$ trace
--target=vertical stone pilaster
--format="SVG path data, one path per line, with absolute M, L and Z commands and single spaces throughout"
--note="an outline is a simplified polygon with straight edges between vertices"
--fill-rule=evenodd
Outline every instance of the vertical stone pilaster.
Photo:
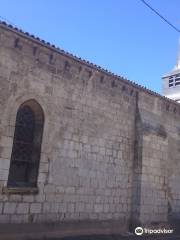
M 133 172 L 133 183 L 132 202 L 131 225 L 132 232 L 136 226 L 150 225 L 156 223 L 167 222 L 168 218 L 168 214 L 167 210 L 168 208 L 167 189 L 167 180 L 168 176 L 167 172 L 168 158 L 167 160 L 168 152 L 168 141 L 166 132 L 164 126 L 158 120 L 154 121 L 148 118 L 149 123 L 143 120 L 146 114 L 146 110 L 139 109 L 138 104 L 138 96 L 137 94 L 136 103 L 135 133 L 134 153 Z
M 140 114 L 138 106 L 138 97 L 139 99 L 138 92 L 136 94 L 136 105 L 135 114 L 134 133 L 135 138 L 134 145 L 134 152 L 133 171 L 132 191 L 132 208 L 131 215 L 130 230 L 134 231 L 135 226 L 140 226 L 140 218 L 141 198 L 141 186 L 142 166 L 142 143 L 143 145 L 142 136 L 142 123 Z

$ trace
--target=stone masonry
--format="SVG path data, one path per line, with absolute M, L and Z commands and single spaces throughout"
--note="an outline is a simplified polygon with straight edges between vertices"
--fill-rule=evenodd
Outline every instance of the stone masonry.
M 140 225 L 169 222 L 180 219 L 180 105 L 138 85 L 73 56 L 41 40 L 5 24 L 0 22 L 0 223 L 28 223 L 94 221 L 98 222 L 105 221 L 111 224 L 115 222 L 119 223 L 119 232 L 127 231 L 130 225 Z M 8 191 L 7 184 L 13 140 L 16 116 L 19 105 L 32 98 L 39 103 L 43 110 L 45 118 L 38 178 L 38 192 L 21 193 Z

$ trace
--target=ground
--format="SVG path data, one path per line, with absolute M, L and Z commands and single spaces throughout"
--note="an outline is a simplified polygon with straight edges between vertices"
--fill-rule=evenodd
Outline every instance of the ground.
M 109 236 L 105 235 L 93 235 L 91 236 L 80 236 L 72 237 L 56 238 L 46 239 L 48 238 L 41 239 L 44 240 L 140 240 L 138 239 L 143 240 L 180 240 L 180 235 L 167 236 L 163 235 L 159 236 L 144 236 L 146 237 L 138 236 L 132 236 L 113 235 Z M 34 240 L 36 240 L 35 238 Z

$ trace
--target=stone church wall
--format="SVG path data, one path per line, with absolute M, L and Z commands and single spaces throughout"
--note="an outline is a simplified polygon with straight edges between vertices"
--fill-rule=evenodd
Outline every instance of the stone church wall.
M 91 221 L 116 221 L 127 230 L 130 223 L 137 224 L 143 224 L 155 222 L 163 222 L 179 217 L 180 199 L 180 189 L 179 185 L 180 167 L 179 161 L 180 155 L 179 147 L 180 133 L 180 106 L 175 103 L 125 80 L 117 77 L 95 66 L 74 57 L 6 26 L 2 25 L 0 29 L 0 191 L 0 223 L 28 223 L 78 221 L 82 220 Z M 17 110 L 21 104 L 30 99 L 37 101 L 43 109 L 45 119 L 38 179 L 38 193 L 24 193 L 12 192 L 7 188 L 7 184 Z
M 180 158 L 179 145 L 179 105 L 164 100 L 154 96 L 151 96 L 141 92 L 138 101 L 139 102 L 137 116 L 138 121 L 137 128 L 137 136 L 139 137 L 138 154 L 136 153 L 137 149 L 135 151 L 137 157 L 135 157 L 134 165 L 135 174 L 137 171 L 139 175 L 139 184 L 136 184 L 136 190 L 139 189 L 134 196 L 137 201 L 133 201 L 135 211 L 134 212 L 134 222 L 142 224 L 150 223 L 153 224 L 160 222 L 169 222 L 171 223 L 179 218 L 179 209 L 180 203 L 178 182 L 180 171 L 178 158 Z

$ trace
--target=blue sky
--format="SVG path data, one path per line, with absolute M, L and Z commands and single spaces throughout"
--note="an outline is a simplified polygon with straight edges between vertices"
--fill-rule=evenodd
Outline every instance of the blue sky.
M 161 76 L 170 71 L 175 64 L 177 54 L 179 34 L 166 24 L 152 12 L 139 0 L 15 0 L 0 0 L 0 16 L 10 21 L 20 28 L 56 45 L 57 46 L 84 59 L 88 60 L 126 78 L 157 92 L 161 93 Z M 176 26 L 180 29 L 180 0 L 175 0 L 167 1 L 163 0 L 145 0 Z

